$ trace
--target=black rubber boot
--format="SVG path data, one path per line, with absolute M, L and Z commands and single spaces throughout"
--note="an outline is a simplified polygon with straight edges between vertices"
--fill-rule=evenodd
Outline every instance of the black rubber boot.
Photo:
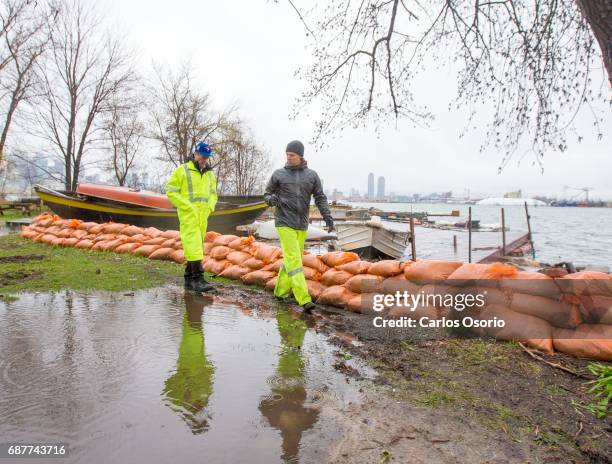
M 311 302 L 308 302 L 303 305 L 302 304 L 303 312 L 307 314 L 311 314 L 313 309 L 319 308 L 318 307 L 315 303 Z
M 202 269 L 200 261 L 194 261 L 190 262 L 192 266 L 191 287 L 194 291 L 199 292 L 209 292 L 214 290 L 214 286 L 210 283 L 206 281 L 204 277 L 204 273 Z
M 193 290 L 193 262 L 187 262 L 185 267 L 184 278 L 184 288 L 186 289 Z

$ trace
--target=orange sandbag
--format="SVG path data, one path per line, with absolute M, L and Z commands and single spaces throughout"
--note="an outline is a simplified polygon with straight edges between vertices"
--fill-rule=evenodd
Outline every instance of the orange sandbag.
M 388 308 L 384 308 L 380 311 L 374 310 L 375 304 L 375 293 L 364 293 L 362 294 L 358 294 L 354 296 L 347 302 L 346 309 L 352 312 L 364 314 L 375 314 L 380 315 L 385 314 L 388 310 Z
M 398 275 L 402 273 L 402 266 L 399 261 L 395 260 L 382 260 L 372 264 L 369 269 L 368 273 L 373 275 L 377 275 L 383 277 L 392 277 Z
M 73 230 L 71 236 L 72 238 L 81 239 L 85 238 L 88 234 L 89 235 L 87 231 L 85 230 L 77 229 L 79 230 Z
M 112 240 L 116 239 L 116 235 L 114 234 L 98 234 L 92 241 L 95 243 L 99 243 L 97 242 Z
M 221 236 L 221 234 L 217 232 L 213 231 L 207 231 L 205 235 L 205 242 L 214 242 L 214 241 L 217 237 Z
M 164 238 L 164 241 L 160 243 L 160 246 L 163 248 L 175 248 L 175 239 L 169 238 Z
M 612 275 L 603 272 L 587 271 L 572 273 L 555 280 L 562 292 L 578 295 L 597 295 L 612 296 Z
M 233 263 L 235 265 L 240 265 L 246 261 L 252 258 L 250 254 L 245 252 L 239 251 L 232 251 L 227 255 L 227 259 Z
M 358 261 L 353 261 L 348 263 L 337 266 L 337 270 L 345 271 L 355 275 L 358 274 L 364 274 L 368 273 L 368 271 L 372 263 L 367 261 L 362 261 L 356 260 Z
M 122 253 L 131 253 L 139 247 L 142 245 L 139 243 L 134 243 L 128 242 L 118 246 L 114 249 L 115 252 Z
M 426 318 L 429 320 L 434 320 L 439 319 L 439 314 L 436 307 L 420 304 L 413 308 L 403 305 L 401 306 L 397 305 L 393 305 L 386 309 L 389 317 L 408 317 L 418 321 L 422 318 Z M 422 321 L 426 324 L 426 320 Z
M 162 248 L 160 247 L 149 255 L 149 259 L 157 260 L 161 260 L 172 261 L 172 255 L 176 250 L 173 249 L 175 248 L 168 248 L 170 247 Z
M 214 243 L 213 242 L 213 247 L 209 253 L 208 255 L 212 258 L 220 260 L 225 259 L 228 255 L 230 253 L 234 250 L 226 246 L 218 245 L 214 245 Z
M 180 239 L 180 232 L 176 230 L 166 230 L 161 233 L 161 236 L 167 239 L 171 239 L 178 240 Z
M 304 255 L 302 258 L 303 265 L 312 268 L 318 272 L 322 274 L 326 272 L 330 268 L 322 262 L 319 256 L 311 254 L 308 255 Z
M 369 274 L 359 274 L 350 278 L 344 285 L 347 289 L 354 293 L 371 293 L 377 291 L 377 287 L 381 284 L 384 279 L 382 277 Z
M 320 280 L 322 284 L 328 286 L 341 285 L 345 284 L 348 280 L 354 276 L 354 274 L 334 268 L 330 268 L 324 273 L 323 273 Z
M 32 239 L 38 235 L 38 232 L 27 226 L 22 226 L 21 232 L 21 236 L 28 239 Z
M 135 234 L 137 235 L 133 235 L 128 238 L 128 241 L 132 243 L 138 243 L 142 244 L 143 243 L 150 238 L 148 237 L 143 234 Z
M 62 246 L 69 247 L 73 247 L 78 243 L 80 239 L 78 238 L 70 237 L 63 240 Z
M 156 238 L 161 236 L 162 235 L 162 231 L 154 227 L 149 227 L 144 229 L 143 229 L 142 233 L 152 238 Z
M 399 291 L 400 292 L 407 292 L 410 294 L 415 294 L 419 293 L 421 289 L 420 285 L 412 282 L 405 278 L 403 274 L 400 274 L 395 276 L 386 278 L 376 287 L 376 292 L 386 294 L 394 294 Z
M 92 245 L 93 247 L 93 242 L 89 240 L 80 240 L 79 242 L 75 244 L 75 248 L 84 249 L 91 249 Z
M 454 262 L 434 260 L 423 260 L 409 263 L 404 268 L 404 274 L 405 278 L 413 282 L 423 284 L 440 282 L 445 280 L 463 264 L 459 262 Z
M 276 285 L 278 278 L 278 276 L 276 276 L 266 282 L 265 289 L 271 291 L 273 291 Z
M 344 308 L 348 303 L 356 294 L 352 292 L 343 286 L 338 285 L 334 286 L 331 286 L 325 289 L 318 298 L 317 303 L 335 306 L 340 308 Z
M 95 242 L 91 249 L 93 251 L 105 251 L 104 249 L 106 245 L 109 241 L 104 240 L 102 241 Z
M 162 245 L 167 239 L 163 238 L 165 237 L 158 236 L 160 237 L 152 238 L 151 238 L 143 242 L 144 245 L 158 245 L 162 246 Z M 169 248 L 171 247 L 166 247 Z
M 62 246 L 65 239 L 66 238 L 64 238 L 57 237 L 52 240 L 51 240 L 50 244 L 54 246 Z
M 50 234 L 44 234 L 41 239 L 41 242 L 47 244 L 52 244 L 53 241 L 57 239 L 58 238 L 54 235 Z
M 450 285 L 472 285 L 476 283 L 473 281 L 485 281 L 492 279 L 490 272 L 491 264 L 469 263 L 463 263 L 465 264 L 457 263 L 460 265 L 446 278 L 451 282 L 446 282 Z M 405 273 L 411 271 L 420 262 L 416 262 L 409 266 Z M 412 277 L 410 273 L 407 277 L 408 278 Z M 496 282 L 494 286 L 498 286 Z M 481 282 L 478 283 L 482 285 Z
M 233 240 L 228 244 L 229 247 L 235 250 L 244 251 L 244 249 L 249 247 L 255 240 L 256 239 L 252 236 L 247 236 L 249 237 L 240 237 Z
M 178 249 L 173 252 L 171 256 L 171 260 L 179 264 L 183 264 L 186 260 L 184 256 L 184 253 L 182 249 Z
M 582 324 L 575 329 L 576 330 L 553 328 L 553 343 L 556 350 L 572 356 L 607 361 L 612 361 L 612 325 L 596 324 Z
M 73 229 L 79 229 L 80 225 L 83 221 L 78 219 L 70 219 L 69 221 L 68 219 L 67 227 Z
M 57 226 L 51 226 L 47 228 L 46 228 L 44 233 L 47 234 L 56 235 L 62 231 L 62 228 L 61 228 Z
M 282 259 L 277 259 L 277 260 L 269 264 L 265 265 L 262 269 L 262 270 L 271 271 L 278 273 L 280 271 L 280 267 L 282 264 Z
M 517 312 L 534 316 L 546 320 L 555 327 L 572 329 L 576 327 L 582 322 L 579 311 L 577 306 L 564 301 L 560 301 L 536 295 L 528 295 L 520 293 L 514 293 L 511 300 L 510 309 Z
M 92 234 L 97 235 L 103 233 L 103 226 L 99 224 L 95 224 L 97 225 L 91 227 L 87 230 L 89 234 Z
M 303 266 L 303 271 L 304 275 L 307 280 L 320 281 L 321 277 L 321 273 L 307 266 Z
M 583 316 L 586 322 L 597 324 L 607 324 L 612 325 L 612 296 L 594 295 L 583 295 L 579 297 L 580 309 Z
M 122 230 L 128 227 L 128 225 L 127 224 L 108 222 L 110 223 L 103 224 L 103 233 L 110 234 L 117 234 L 121 233 Z
M 103 251 L 114 251 L 117 247 L 126 243 L 126 239 L 125 236 L 119 236 L 121 237 L 117 237 L 115 240 L 111 240 L 103 243 L 105 243 L 105 245 L 101 248 L 102 250 Z
M 252 272 L 252 269 L 238 265 L 233 265 L 228 267 L 222 271 L 219 275 L 221 277 L 225 277 L 230 279 L 239 280 L 246 274 Z
M 142 256 L 147 257 L 155 251 L 160 248 L 159 245 L 143 245 L 139 247 L 133 252 L 133 254 Z
M 71 237 L 74 230 L 70 228 L 64 228 L 57 233 L 56 236 L 60 238 L 67 238 Z
M 558 300 L 561 295 L 561 291 L 556 283 L 558 279 L 554 279 L 544 274 L 536 272 L 518 271 L 514 276 L 503 278 L 499 280 L 499 285 L 502 290 L 509 292 L 535 295 Z
M 78 227 L 78 229 L 87 231 L 92 227 L 98 225 L 97 223 L 93 222 L 81 222 Z
M 351 262 L 356 261 L 360 258 L 356 253 L 352 252 L 337 251 L 324 254 L 321 256 L 321 260 L 329 267 L 334 267 Z
M 265 287 L 267 281 L 275 277 L 277 275 L 271 271 L 255 270 L 243 275 L 241 279 L 243 283 L 250 285 L 256 285 L 260 286 Z
M 238 238 L 238 236 L 230 234 L 226 234 L 228 235 L 218 235 L 212 242 L 215 247 L 218 246 L 226 246 L 226 247 L 234 240 Z
M 42 237 L 46 234 L 41 233 L 40 232 L 37 236 L 32 239 L 33 241 L 38 242 L 42 242 Z
M 306 280 L 309 292 L 310 295 L 313 301 L 316 301 L 327 287 L 316 281 L 310 280 Z M 276 279 L 274 283 L 276 284 Z M 270 279 L 273 280 L 275 279 Z
M 143 233 L 143 228 L 137 226 L 131 225 L 121 230 L 121 234 L 125 235 L 132 236 L 138 235 Z M 91 234 L 91 229 L 88 229 Z
M 213 274 L 218 275 L 222 273 L 225 269 L 233 265 L 230 261 L 226 260 L 217 260 L 213 258 L 209 258 L 204 261 L 204 270 Z
M 279 247 L 268 245 L 258 242 L 254 242 L 252 248 L 254 257 L 262 261 L 263 261 L 264 265 L 271 263 L 275 261 L 280 257 L 281 253 L 281 248 Z
M 205 256 L 207 256 L 211 253 L 210 252 L 214 247 L 212 243 L 213 242 L 204 242 L 203 245 L 203 252 Z M 182 242 L 178 241 L 175 243 L 177 243 L 179 248 L 182 248 Z M 176 248 L 177 248 L 176 244 L 175 247 Z

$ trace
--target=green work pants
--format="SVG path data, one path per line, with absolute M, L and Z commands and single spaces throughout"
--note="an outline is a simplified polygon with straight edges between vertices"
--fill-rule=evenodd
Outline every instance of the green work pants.
M 307 231 L 305 230 L 298 230 L 287 227 L 276 227 L 280 239 L 283 257 L 283 261 L 278 274 L 278 279 L 274 291 L 275 295 L 281 297 L 289 296 L 291 289 L 298 304 L 303 305 L 311 301 L 311 299 L 303 270 L 302 258 Z

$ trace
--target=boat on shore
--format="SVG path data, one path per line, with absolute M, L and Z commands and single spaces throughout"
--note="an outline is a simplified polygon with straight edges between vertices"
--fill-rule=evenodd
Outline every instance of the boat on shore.
M 164 195 L 152 192 L 109 186 L 96 186 L 84 189 L 78 188 L 76 192 L 56 190 L 37 185 L 34 189 L 39 198 L 56 214 L 62 217 L 98 222 L 120 222 L 145 227 L 155 227 L 162 230 L 179 230 L 179 223 L 177 213 Z M 208 229 L 222 233 L 235 233 L 237 226 L 251 223 L 268 207 L 260 194 L 251 196 L 219 196 L 216 209 L 208 218 Z M 159 206 L 171 206 L 166 208 Z
M 410 242 L 410 234 L 406 232 L 395 231 L 385 227 L 379 218 L 365 222 L 348 222 L 337 224 L 338 244 L 341 250 L 354 252 L 364 259 L 400 259 Z

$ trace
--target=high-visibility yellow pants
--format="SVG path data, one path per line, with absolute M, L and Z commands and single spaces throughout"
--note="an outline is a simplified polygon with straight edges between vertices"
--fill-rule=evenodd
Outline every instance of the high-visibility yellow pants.
M 283 261 L 278 274 L 278 279 L 274 291 L 275 295 L 281 297 L 289 296 L 291 289 L 298 304 L 303 305 L 311 301 L 311 299 L 303 270 L 302 258 L 307 231 L 305 230 L 298 230 L 287 227 L 276 227 L 280 239 L 283 257 Z

